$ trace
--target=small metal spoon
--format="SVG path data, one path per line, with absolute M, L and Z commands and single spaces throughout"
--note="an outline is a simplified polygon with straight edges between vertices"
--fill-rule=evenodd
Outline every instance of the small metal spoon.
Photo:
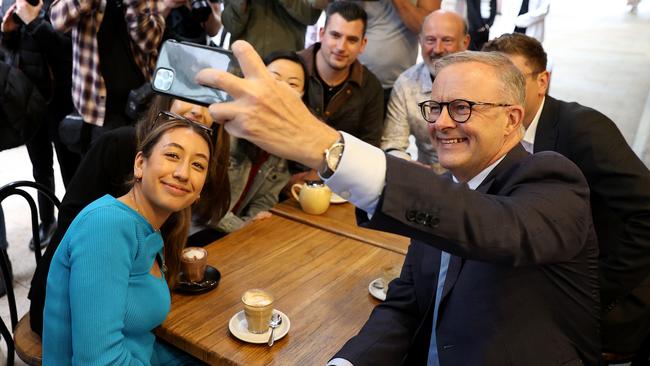
M 372 282 L 372 287 L 377 288 L 375 289 L 383 290 L 385 289 L 385 285 L 383 280 L 382 279 L 378 279 Z
M 273 313 L 272 316 L 269 326 L 271 330 L 270 336 L 268 342 L 268 346 L 273 346 L 274 342 L 274 330 L 281 325 L 282 322 L 282 318 L 279 313 Z

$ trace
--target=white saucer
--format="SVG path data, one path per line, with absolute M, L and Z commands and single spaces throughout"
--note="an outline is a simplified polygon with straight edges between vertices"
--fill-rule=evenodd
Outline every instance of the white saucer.
M 383 284 L 384 280 L 381 278 L 377 278 L 369 283 L 368 288 L 369 293 L 374 297 L 379 300 L 384 301 L 386 298 L 386 293 L 381 289 L 379 289 L 373 286 L 374 282 L 375 283 Z
M 260 344 L 267 343 L 270 335 L 270 329 L 264 333 L 258 334 L 250 333 L 247 328 L 247 323 L 243 310 L 234 315 L 229 322 L 229 329 L 232 335 L 241 340 L 246 342 Z M 290 321 L 286 314 L 274 308 L 274 312 L 279 313 L 282 319 L 281 325 L 275 329 L 274 338 L 276 341 L 284 337 L 288 332 L 290 328 Z
M 332 204 L 339 204 L 347 202 L 348 201 L 335 193 L 333 192 L 331 193 L 330 202 Z

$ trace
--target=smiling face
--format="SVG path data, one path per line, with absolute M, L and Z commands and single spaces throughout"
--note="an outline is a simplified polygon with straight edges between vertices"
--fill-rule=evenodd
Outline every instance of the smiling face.
M 141 190 L 145 202 L 139 202 L 144 208 L 146 212 L 152 212 L 158 221 L 164 222 L 167 216 L 190 206 L 197 200 L 203 187 L 207 175 L 210 152 L 208 144 L 204 138 L 189 127 L 176 127 L 165 132 L 151 150 L 149 157 L 145 157 L 141 151 L 137 153 L 135 163 L 135 176 L 141 178 L 140 182 Z
M 437 60 L 446 55 L 466 50 L 470 41 L 469 35 L 464 33 L 464 21 L 459 15 L 453 12 L 439 10 L 432 13 L 425 18 L 420 36 L 420 41 L 422 57 L 430 70 L 433 70 L 433 65 Z
M 336 13 L 330 16 L 325 27 L 320 30 L 321 47 L 318 52 L 318 56 L 322 59 L 324 66 L 337 71 L 345 70 L 353 64 L 359 54 L 363 52 L 367 41 L 363 34 L 364 26 L 363 21 L 359 19 L 351 21 L 348 21 L 340 15 Z
M 304 70 L 299 63 L 286 59 L 276 59 L 267 66 L 267 70 L 272 74 L 275 79 L 286 83 L 301 96 L 304 94 L 305 76 Z
M 435 123 L 429 123 L 429 131 L 432 142 L 437 149 L 440 164 L 451 171 L 457 179 L 464 182 L 468 181 L 504 155 L 520 141 L 519 127 L 523 113 L 521 106 L 505 107 L 473 106 L 469 121 L 462 123 L 457 123 L 450 118 L 447 107 L 443 108 L 442 113 Z M 467 62 L 450 65 L 444 68 L 437 75 L 433 84 L 431 100 L 442 102 L 449 102 L 456 99 L 462 99 L 477 102 L 502 103 L 506 104 L 513 103 L 503 94 L 503 87 L 493 67 L 477 62 Z
M 212 124 L 212 118 L 210 117 L 208 108 L 198 105 L 176 99 L 175 99 L 171 105 L 170 112 L 209 126 Z

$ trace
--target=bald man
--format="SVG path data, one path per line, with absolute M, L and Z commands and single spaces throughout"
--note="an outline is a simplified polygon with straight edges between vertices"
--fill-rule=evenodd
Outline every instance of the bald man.
M 427 130 L 427 124 L 421 117 L 419 103 L 430 98 L 433 77 L 431 76 L 434 62 L 446 55 L 466 50 L 470 41 L 466 24 L 462 17 L 458 13 L 442 10 L 437 10 L 428 15 L 423 23 L 419 38 L 424 62 L 414 65 L 401 74 L 395 83 L 387 108 L 384 132 L 381 141 L 381 148 L 392 155 L 409 160 L 412 158 L 406 151 L 409 145 L 409 135 L 414 135 L 418 153 L 417 161 L 426 165 L 437 164 L 438 160 L 435 149 L 432 145 Z

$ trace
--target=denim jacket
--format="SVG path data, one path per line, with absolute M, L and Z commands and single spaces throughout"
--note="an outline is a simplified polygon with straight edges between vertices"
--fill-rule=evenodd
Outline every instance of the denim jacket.
M 237 211 L 233 212 L 233 208 L 240 199 L 248 179 L 253 162 L 248 157 L 244 152 L 239 140 L 232 137 L 230 161 L 228 173 L 231 190 L 231 209 L 217 225 L 220 230 L 227 232 L 232 232 L 242 227 L 246 221 L 261 212 L 268 210 L 278 202 L 279 194 L 290 178 L 287 161 L 276 156 L 272 155 L 262 164 L 250 187 Z

